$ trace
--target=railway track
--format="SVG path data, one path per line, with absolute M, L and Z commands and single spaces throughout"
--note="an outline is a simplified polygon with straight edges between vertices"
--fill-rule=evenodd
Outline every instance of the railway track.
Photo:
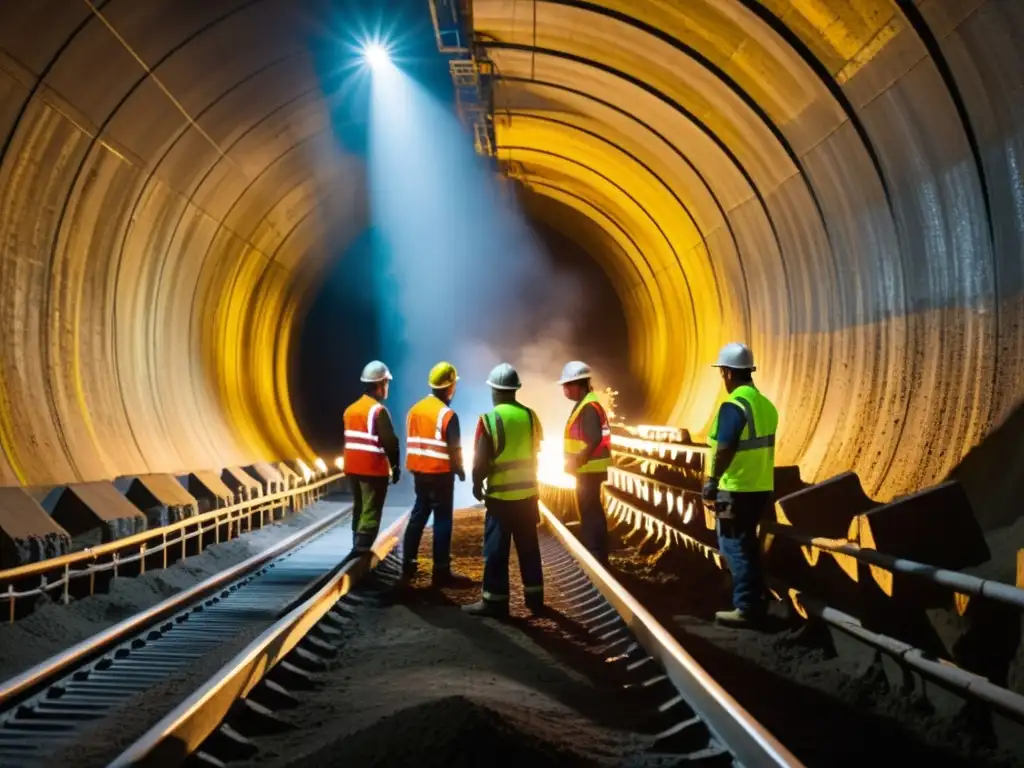
M 542 510 L 547 526 L 541 538 L 546 581 L 551 585 L 553 607 L 585 629 L 587 645 L 607 662 L 619 665 L 632 680 L 623 696 L 638 695 L 663 725 L 653 740 L 655 749 L 682 761 L 701 765 L 800 766 L 800 762 L 726 693 L 630 595 L 582 548 L 573 535 L 546 509 Z M 399 565 L 394 549 L 405 520 L 403 516 L 379 537 L 372 562 L 354 561 L 323 582 L 319 589 L 260 635 L 111 763 L 112 768 L 177 765 L 189 758 L 198 764 L 218 765 L 251 755 L 257 748 L 246 735 L 272 732 L 281 725 L 273 710 L 296 705 L 301 689 L 315 685 L 312 677 L 325 669 L 343 636 L 339 629 L 367 599 L 365 590 L 386 592 L 398 577 Z M 360 591 L 352 587 L 369 572 Z
M 271 626 L 339 569 L 340 558 L 351 550 L 352 534 L 348 524 L 350 506 L 339 506 L 336 511 L 251 558 L 202 583 L 124 621 L 0 685 L 0 765 L 8 767 L 50 765 L 54 755 L 73 746 L 78 740 L 157 686 L 179 679 L 220 649 Z

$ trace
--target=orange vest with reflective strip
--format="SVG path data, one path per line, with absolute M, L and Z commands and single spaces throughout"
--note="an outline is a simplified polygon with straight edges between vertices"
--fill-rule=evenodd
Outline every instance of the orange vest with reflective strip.
M 364 395 L 344 411 L 344 469 L 346 474 L 379 477 L 390 477 L 390 464 L 375 429 L 376 416 L 385 407 L 369 395 Z
M 407 424 L 406 467 L 412 472 L 430 474 L 452 473 L 451 459 L 447 442 L 447 428 L 454 412 L 438 398 L 433 395 L 429 395 L 417 403 L 408 413 Z

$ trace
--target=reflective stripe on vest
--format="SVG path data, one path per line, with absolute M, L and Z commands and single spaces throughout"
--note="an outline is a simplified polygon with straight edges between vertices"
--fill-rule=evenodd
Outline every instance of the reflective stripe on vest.
M 611 437 L 610 426 L 604 409 L 595 393 L 590 391 L 577 405 L 572 412 L 567 422 L 564 434 L 564 451 L 567 464 L 572 465 L 570 460 L 585 452 L 587 445 L 583 433 L 582 411 L 587 405 L 592 404 L 599 416 L 601 425 L 601 441 L 583 464 L 575 471 L 579 473 L 597 473 L 606 472 L 611 463 Z
M 487 479 L 486 496 L 498 500 L 520 500 L 538 496 L 537 469 L 537 458 L 539 451 L 539 432 L 533 411 L 521 405 L 502 403 L 482 417 L 485 428 L 491 440 L 494 458 L 490 473 Z
M 429 395 L 413 406 L 408 415 L 407 422 L 407 456 L 406 467 L 413 472 L 432 474 L 444 474 L 452 471 L 450 452 L 447 442 L 447 419 L 453 411 L 434 395 Z
M 378 414 L 384 409 L 383 405 L 367 395 L 363 395 L 345 411 L 343 419 L 344 423 L 344 466 L 347 474 L 369 476 L 390 476 L 390 465 L 375 429 L 375 422 Z
M 752 385 L 744 385 L 734 390 L 726 401 L 733 403 L 742 409 L 745 415 L 745 424 L 740 436 L 735 455 L 728 469 L 719 479 L 719 488 L 724 491 L 741 492 L 774 491 L 774 459 L 776 432 L 778 424 L 778 414 L 774 405 Z M 707 440 L 713 450 L 717 448 L 718 417 L 717 412 Z

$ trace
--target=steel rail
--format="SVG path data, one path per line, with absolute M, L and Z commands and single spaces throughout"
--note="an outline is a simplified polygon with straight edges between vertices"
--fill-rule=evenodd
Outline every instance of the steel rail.
M 197 515 L 187 517 L 166 526 L 151 529 L 90 548 L 48 559 L 0 571 L 0 582 L 7 582 L 35 575 L 42 575 L 52 570 L 94 560 L 104 555 L 117 553 L 125 549 L 148 543 L 150 539 L 157 538 L 194 525 L 212 521 L 223 515 L 246 511 L 302 495 L 344 478 L 344 473 L 339 472 L 301 486 L 254 498 Z M 87 575 L 88 571 L 84 570 L 81 575 Z
M 764 766 L 803 766 L 800 762 L 726 692 L 678 643 L 635 598 L 616 581 L 580 543 L 546 506 L 541 503 L 541 515 L 551 531 L 589 577 L 592 583 L 615 610 L 646 652 L 663 667 L 667 676 L 685 700 L 741 765 L 760 768 Z
M 336 524 L 350 511 L 351 506 L 346 506 L 248 559 L 217 574 L 204 581 L 128 618 L 48 659 L 20 674 L 0 684 L 0 711 L 8 710 L 36 691 L 96 657 L 130 637 L 193 604 L 280 556 L 291 549 Z
M 179 764 L 197 749 L 220 725 L 235 702 L 249 694 L 273 667 L 281 661 L 304 639 L 307 634 L 355 584 L 389 554 L 397 544 L 408 517 L 407 512 L 380 534 L 372 548 L 372 555 L 352 560 L 340 567 L 320 589 L 266 630 L 203 685 L 111 762 L 107 768 L 125 768 L 129 766 L 163 766 Z

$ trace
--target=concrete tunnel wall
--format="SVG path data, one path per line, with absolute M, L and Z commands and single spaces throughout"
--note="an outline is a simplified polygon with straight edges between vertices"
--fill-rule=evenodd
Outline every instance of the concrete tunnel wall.
M 327 248 L 355 235 L 365 215 L 361 165 L 339 152 L 308 49 L 309 39 L 321 31 L 308 3 L 168 2 L 36 0 L 0 7 L 0 312 L 4 338 L 0 350 L 0 484 L 37 485 L 144 473 L 175 472 L 310 455 L 291 413 L 288 384 L 289 348 L 305 295 L 326 262 Z
M 884 499 L 939 481 L 1020 403 L 1023 378 L 1024 189 L 1018 164 L 1024 141 L 1023 5 L 1015 0 L 695 0 L 684 3 L 474 0 L 474 26 L 497 68 L 498 157 L 530 188 L 528 210 L 585 243 L 619 286 L 628 317 L 634 372 L 643 374 L 650 419 L 705 430 L 721 388 L 710 364 L 722 342 L 746 339 L 759 359 L 759 381 L 783 413 L 779 461 L 799 464 L 810 481 L 856 468 L 869 492 Z M 356 234 L 365 215 L 361 167 L 338 151 L 306 46 L 327 0 L 95 1 L 39 0 L 0 8 L 0 309 L 6 342 L 0 349 L 0 482 L 30 484 L 241 463 L 298 454 L 306 447 L 290 412 L 287 367 L 294 328 L 329 248 Z
M 758 384 L 777 402 L 782 416 L 778 462 L 800 465 L 805 479 L 817 480 L 855 468 L 869 493 L 887 499 L 939 481 L 1019 405 L 1024 386 L 1023 268 L 1024 188 L 1018 163 L 1024 144 L 1024 71 L 1019 34 L 1024 31 L 1024 4 L 1011 0 L 693 0 L 684 3 L 474 0 L 474 26 L 497 70 L 496 125 L 499 158 L 539 196 L 578 211 L 614 243 L 598 256 L 617 277 L 635 342 L 633 367 L 644 372 L 651 420 L 706 431 L 722 387 L 710 365 L 721 345 L 734 339 L 750 342 L 759 365 Z

